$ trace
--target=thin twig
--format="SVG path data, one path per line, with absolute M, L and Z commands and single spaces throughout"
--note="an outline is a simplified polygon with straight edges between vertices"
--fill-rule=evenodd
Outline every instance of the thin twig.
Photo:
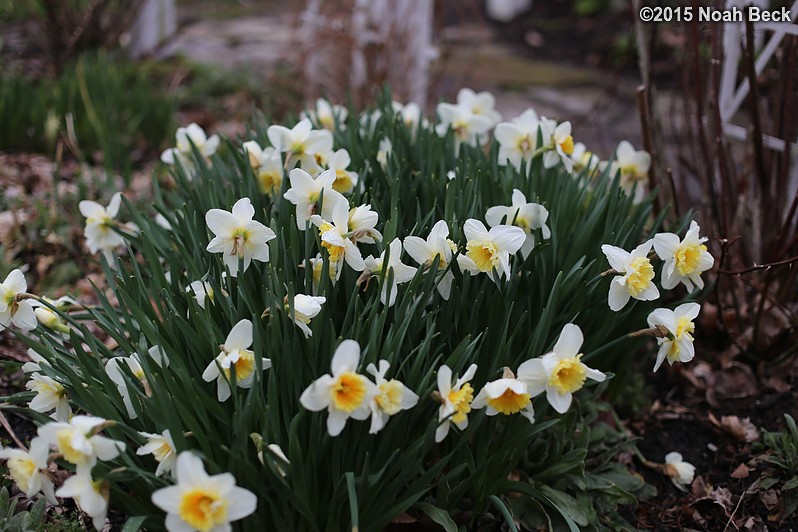
M 798 256 L 797 256 L 781 261 L 775 262 L 759 265 L 752 266 L 752 267 L 737 271 L 719 270 L 719 273 L 726 275 L 739 275 L 755 271 L 762 270 L 769 270 L 774 267 L 785 266 L 790 265 L 793 263 L 798 262 Z
M 0 425 L 7 431 L 11 438 L 18 447 L 23 450 L 27 452 L 27 448 L 18 438 L 11 426 L 6 417 L 2 411 L 0 411 Z

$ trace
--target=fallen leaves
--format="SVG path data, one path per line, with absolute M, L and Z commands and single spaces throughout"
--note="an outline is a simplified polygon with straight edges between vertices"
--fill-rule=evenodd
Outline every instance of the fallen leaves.
M 756 426 L 751 422 L 749 417 L 743 418 L 736 416 L 722 416 L 719 422 L 712 412 L 708 412 L 707 416 L 710 422 L 715 426 L 721 429 L 734 437 L 738 440 L 750 443 L 759 439 L 760 435 Z

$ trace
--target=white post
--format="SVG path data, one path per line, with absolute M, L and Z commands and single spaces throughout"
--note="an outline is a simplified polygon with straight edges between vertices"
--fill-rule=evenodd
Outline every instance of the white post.
M 166 39 L 175 33 L 177 29 L 177 14 L 175 0 L 144 0 L 144 4 L 141 8 L 137 17 L 129 29 L 130 37 L 129 52 L 132 57 L 140 57 L 153 51 Z

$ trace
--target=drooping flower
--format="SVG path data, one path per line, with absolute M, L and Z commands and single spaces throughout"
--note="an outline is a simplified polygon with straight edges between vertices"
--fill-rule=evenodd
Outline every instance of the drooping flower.
M 285 166 L 290 169 L 298 161 L 302 169 L 309 170 L 319 165 L 315 159 L 316 154 L 329 152 L 333 146 L 332 134 L 326 130 L 313 130 L 311 121 L 305 117 L 291 129 L 278 125 L 273 125 L 268 128 L 267 135 L 273 147 L 280 152 L 289 154 Z
M 670 452 L 665 456 L 664 472 L 668 475 L 675 486 L 682 491 L 686 491 L 686 486 L 692 484 L 695 474 L 695 466 L 688 462 L 684 461 L 682 455 L 677 452 Z
M 213 253 L 222 253 L 224 262 L 233 277 L 238 277 L 239 260 L 243 259 L 243 271 L 247 270 L 252 260 L 269 262 L 269 250 L 267 242 L 276 237 L 274 231 L 254 219 L 255 210 L 251 203 L 250 199 L 245 197 L 237 201 L 230 212 L 219 209 L 212 209 L 207 212 L 205 217 L 208 227 L 215 235 L 208 245 L 206 250 Z
M 177 456 L 174 442 L 168 428 L 160 434 L 156 434 L 141 432 L 138 433 L 147 439 L 147 443 L 137 449 L 136 454 L 140 456 L 152 454 L 158 464 L 155 474 L 157 476 L 161 476 L 168 473 L 172 473 L 176 462 Z
M 108 360 L 105 367 L 106 372 L 111 380 L 115 383 L 125 405 L 128 417 L 135 420 L 138 416 L 132 402 L 131 392 L 128 387 L 128 383 L 122 369 L 125 365 L 137 380 L 140 381 L 145 392 L 149 396 L 151 391 L 138 353 L 134 353 L 131 357 L 114 357 Z M 168 367 L 169 361 L 165 354 L 160 346 L 153 346 L 148 349 L 148 354 L 153 361 L 160 367 Z
M 473 363 L 460 378 L 453 382 L 451 369 L 446 365 L 440 367 L 437 374 L 438 393 L 441 404 L 439 408 L 438 419 L 439 424 L 436 430 L 435 441 L 440 442 L 447 437 L 452 421 L 459 430 L 465 430 L 468 425 L 468 414 L 470 413 L 474 390 L 470 383 L 476 373 L 477 365 Z
M 520 413 L 534 424 L 534 412 L 529 391 L 526 383 L 518 379 L 509 368 L 505 367 L 501 378 L 487 383 L 477 395 L 471 405 L 473 409 L 479 409 L 487 407 L 486 415 L 493 416 L 499 413 L 505 415 Z
M 125 450 L 125 443 L 110 439 L 97 433 L 109 422 L 102 418 L 80 415 L 71 417 L 69 423 L 53 422 L 40 426 L 37 434 L 49 445 L 57 449 L 61 453 L 65 460 L 76 466 L 78 472 L 84 470 L 88 473 L 96 463 L 98 459 L 103 461 L 112 460 Z
M 372 256 L 367 257 L 364 262 L 366 268 L 372 275 L 380 277 L 381 292 L 380 299 L 383 304 L 387 306 L 392 306 L 395 302 L 399 284 L 405 283 L 411 280 L 415 275 L 417 268 L 409 266 L 401 262 L 402 244 L 400 239 L 396 238 L 389 244 L 389 256 L 388 263 L 383 276 L 383 269 L 385 265 L 385 251 L 383 251 L 377 259 Z M 391 275 L 393 276 L 392 283 L 388 282 Z
M 498 164 L 503 166 L 510 163 L 516 170 L 520 170 L 522 160 L 529 164 L 537 148 L 539 121 L 539 117 L 533 109 L 528 109 L 510 122 L 504 122 L 497 125 L 494 134 L 500 145 L 498 155 Z
M 618 247 L 605 244 L 601 248 L 612 268 L 620 275 L 616 275 L 611 282 L 608 297 L 608 302 L 610 309 L 616 312 L 622 310 L 631 298 L 643 301 L 649 301 L 657 299 L 660 295 L 656 286 L 653 282 L 654 276 L 654 270 L 647 253 L 652 249 L 653 241 L 649 240 L 638 246 L 630 253 Z
M 526 258 L 532 250 L 535 244 L 535 238 L 533 232 L 540 229 L 544 239 L 550 239 L 551 231 L 546 224 L 549 214 L 548 210 L 540 204 L 527 202 L 526 198 L 520 190 L 514 189 L 512 195 L 512 206 L 497 206 L 491 207 L 487 210 L 485 218 L 490 227 L 496 227 L 503 224 L 516 226 L 521 228 L 527 236 L 520 250 L 522 257 Z
M 495 110 L 495 98 L 490 92 L 484 91 L 476 94 L 472 89 L 467 88 L 463 88 L 459 90 L 457 97 L 457 104 L 467 109 L 475 115 L 485 117 L 489 123 L 489 129 L 501 121 L 501 114 Z
M 31 361 L 24 363 L 21 369 L 25 373 L 38 372 L 42 370 L 42 366 L 50 366 L 49 362 L 43 357 L 37 353 L 32 349 L 29 348 L 26 353 L 31 359 Z
M 333 188 L 336 177 L 335 171 L 330 169 L 322 172 L 315 178 L 302 169 L 294 169 L 289 173 L 290 189 L 283 195 L 286 199 L 296 206 L 296 217 L 297 227 L 301 230 L 305 230 L 306 224 L 312 215 L 318 213 L 323 219 L 330 219 L 335 206 L 341 202 L 348 208 L 348 202 L 345 197 Z M 322 201 L 321 210 L 317 206 L 321 197 Z
M 645 196 L 649 177 L 648 176 L 651 163 L 651 157 L 649 153 L 643 150 L 636 151 L 629 141 L 621 141 L 616 150 L 616 161 L 614 166 L 620 173 L 620 185 L 628 195 L 634 194 L 633 203 L 637 204 L 641 202 Z
M 582 388 L 587 378 L 600 382 L 604 381 L 606 377 L 603 372 L 587 367 L 581 360 L 583 355 L 579 352 L 583 343 L 583 335 L 581 330 L 577 325 L 570 323 L 564 326 L 559 338 L 552 351 L 539 358 L 529 360 L 521 364 L 518 369 L 518 380 L 527 384 L 527 391 L 533 397 L 545 392 L 549 403 L 558 413 L 565 413 L 571 405 L 573 393 Z
M 571 125 L 568 121 L 558 124 L 554 121 L 543 117 L 540 122 L 541 133 L 544 147 L 548 148 L 543 155 L 543 164 L 545 168 L 552 168 L 561 162 L 570 174 L 573 170 L 573 162 L 571 158 L 574 148 L 574 143 L 571 133 Z
M 56 492 L 59 497 L 67 497 L 72 498 L 80 509 L 90 517 L 96 530 L 100 531 L 104 528 L 108 509 L 109 489 L 108 483 L 101 480 L 95 480 L 91 478 L 90 469 L 78 469 L 75 475 L 68 478 Z
M 284 172 L 280 152 L 272 147 L 261 148 L 259 144 L 255 141 L 246 141 L 242 147 L 247 155 L 251 167 L 258 180 L 261 191 L 265 194 L 271 196 L 280 192 L 282 185 Z
M 407 410 L 415 406 L 419 400 L 418 396 L 401 382 L 395 379 L 387 380 L 385 375 L 390 367 L 389 361 L 380 360 L 377 366 L 370 364 L 366 367 L 366 372 L 374 376 L 378 392 L 371 401 L 370 405 L 372 418 L 369 433 L 376 434 L 384 427 L 389 417 L 394 415 L 403 410 Z
M 362 375 L 356 372 L 360 359 L 360 346 L 356 340 L 344 340 L 337 348 L 332 358 L 331 367 L 331 374 L 324 375 L 316 380 L 304 390 L 300 397 L 300 404 L 309 411 L 319 411 L 328 410 L 327 427 L 329 435 L 334 437 L 340 434 L 350 417 L 359 420 L 365 420 L 371 414 L 370 402 L 379 391 L 375 384 Z
M 339 149 L 332 154 L 327 162 L 328 168 L 334 171 L 336 177 L 332 185 L 334 190 L 343 194 L 348 194 L 352 192 L 358 181 L 358 174 L 347 169 L 352 161 L 346 149 Z
M 120 246 L 124 245 L 125 239 L 113 228 L 121 228 L 119 222 L 115 220 L 121 204 L 121 193 L 117 192 L 112 197 L 107 208 L 94 201 L 86 200 L 79 202 L 79 210 L 86 219 L 84 233 L 88 247 L 93 254 L 101 251 L 111 263 L 113 250 Z
M 321 310 L 321 306 L 326 302 L 326 298 L 322 296 L 317 297 L 300 294 L 294 296 L 293 306 L 294 312 L 293 321 L 302 331 L 306 339 L 313 335 L 309 326 L 310 320 L 314 317 L 318 315 Z
M 439 261 L 438 266 L 439 272 L 445 270 L 451 261 L 453 254 L 457 248 L 456 244 L 448 238 L 449 232 L 447 223 L 443 220 L 436 222 L 426 240 L 415 236 L 409 236 L 404 239 L 403 243 L 405 251 L 419 264 L 427 268 L 431 266 L 437 256 Z M 443 274 L 437 285 L 437 289 L 444 300 L 448 300 L 451 292 L 451 286 L 455 275 L 449 270 Z
M 655 365 L 654 372 L 658 370 L 663 361 L 667 359 L 670 365 L 677 361 L 684 363 L 688 362 L 694 358 L 695 350 L 693 343 L 693 335 L 695 328 L 694 320 L 700 312 L 700 305 L 696 303 L 685 303 L 672 310 L 663 308 L 654 310 L 647 318 L 649 327 L 664 327 L 668 336 L 657 338 L 659 348 Z
M 46 441 L 41 438 L 33 438 L 30 443 L 30 448 L 28 452 L 18 449 L 0 448 L 0 459 L 7 460 L 8 471 L 21 492 L 23 492 L 28 499 L 32 499 L 39 492 L 43 493 L 49 503 L 54 505 L 58 504 L 54 491 L 53 483 L 48 472 L 48 463 L 49 447 Z
M 168 513 L 164 523 L 169 532 L 187 532 L 195 530 L 206 532 L 218 532 L 231 530 L 230 522 L 239 520 L 255 512 L 257 508 L 257 497 L 249 490 L 237 486 L 233 474 L 225 473 L 211 476 L 207 474 L 202 460 L 190 451 L 183 451 L 177 457 L 175 473 L 176 484 L 154 491 L 151 497 L 153 504 Z
M 341 267 L 344 261 L 356 271 L 362 271 L 365 267 L 361 252 L 350 237 L 349 224 L 349 210 L 346 201 L 336 204 L 328 220 L 318 215 L 314 215 L 310 218 L 314 225 L 318 226 L 321 239 L 321 246 L 327 250 L 329 256 L 331 273 L 334 264 L 336 279 L 340 276 L 342 269 Z
M 254 352 L 249 349 L 253 342 L 253 326 L 251 320 L 243 319 L 232 328 L 226 339 L 218 356 L 207 366 L 202 375 L 203 380 L 207 382 L 217 379 L 217 399 L 221 402 L 227 401 L 231 394 L 230 385 L 235 377 L 235 385 L 241 388 L 249 388 L 254 384 L 256 372 L 258 370 Z M 267 358 L 261 358 L 261 371 L 271 368 L 271 361 Z
M 25 331 L 33 330 L 37 324 L 33 302 L 26 297 L 27 283 L 23 273 L 18 269 L 13 269 L 0 286 L 0 329 L 13 325 Z
M 515 254 L 523 245 L 527 236 L 523 229 L 508 225 L 497 225 L 488 231 L 482 222 L 474 219 L 468 219 L 464 225 L 464 232 L 467 239 L 466 254 L 457 256 L 458 264 L 463 271 L 467 271 L 473 275 L 480 273 L 487 273 L 497 284 L 503 276 L 510 276 L 510 255 Z
M 695 287 L 703 289 L 704 283 L 700 275 L 714 266 L 714 259 L 704 244 L 708 239 L 700 236 L 700 226 L 693 220 L 683 240 L 673 233 L 660 233 L 655 235 L 653 241 L 653 247 L 660 259 L 664 261 L 661 280 L 663 288 L 669 290 L 674 288 L 680 283 L 684 284 L 688 291 L 692 292 Z
M 315 103 L 315 108 L 304 111 L 299 115 L 301 119 L 310 119 L 317 127 L 321 127 L 334 133 L 337 122 L 339 130 L 346 130 L 346 125 L 345 123 L 348 116 L 348 112 L 347 108 L 340 105 L 332 104 L 327 100 L 322 98 L 318 98 Z
M 29 406 L 32 410 L 42 413 L 47 413 L 54 410 L 51 417 L 57 421 L 67 423 L 72 413 L 65 388 L 61 383 L 50 377 L 39 373 L 34 373 L 26 385 L 26 389 L 34 391 L 38 394 L 30 401 Z
M 176 135 L 176 147 L 165 150 L 161 155 L 161 161 L 168 165 L 174 165 L 178 163 L 186 170 L 188 179 L 192 179 L 192 174 L 195 167 L 193 145 L 203 157 L 207 160 L 215 153 L 219 145 L 220 140 L 217 134 L 208 137 L 203 129 L 195 123 L 192 123 L 187 126 L 178 128 Z

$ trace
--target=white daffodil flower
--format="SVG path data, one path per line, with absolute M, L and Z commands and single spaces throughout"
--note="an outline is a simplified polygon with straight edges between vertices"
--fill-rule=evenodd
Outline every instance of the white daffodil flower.
M 473 363 L 460 378 L 453 382 L 451 369 L 446 365 L 441 366 L 437 373 L 438 396 L 441 403 L 438 414 L 438 420 L 439 424 L 436 430 L 435 441 L 440 443 L 447 437 L 452 421 L 458 429 L 465 430 L 468 425 L 468 414 L 470 413 L 474 390 L 470 383 L 476 373 L 477 365 Z
M 339 149 L 330 156 L 327 162 L 327 168 L 333 170 L 336 176 L 332 186 L 334 190 L 342 194 L 348 194 L 353 191 L 358 182 L 358 174 L 347 169 L 352 161 L 347 150 L 343 149 Z
M 356 340 L 344 340 L 337 348 L 332 358 L 331 367 L 331 374 L 324 375 L 316 380 L 304 390 L 300 397 L 300 403 L 306 410 L 315 411 L 328 410 L 327 423 L 328 434 L 332 437 L 339 435 L 344 428 L 348 419 L 365 420 L 371 413 L 370 402 L 380 392 L 375 384 L 356 372 L 360 359 L 360 346 Z
M 455 144 L 455 153 L 457 153 L 461 144 L 465 143 L 472 146 L 476 146 L 480 137 L 486 134 L 492 126 L 491 119 L 484 115 L 474 114 L 471 109 L 462 105 L 455 105 L 443 102 L 437 105 L 437 112 L 441 122 L 436 127 L 436 133 L 440 136 L 444 136 L 450 128 L 454 134 Z
M 42 413 L 47 413 L 54 410 L 54 413 L 50 416 L 57 421 L 67 423 L 72 413 L 65 388 L 61 383 L 48 376 L 37 373 L 34 373 L 26 384 L 26 389 L 38 393 L 29 403 L 29 407 L 33 410 Z
M 416 273 L 417 268 L 406 265 L 401 262 L 402 244 L 400 239 L 396 238 L 390 243 L 389 247 L 390 255 L 385 273 L 385 277 L 381 277 L 385 258 L 385 251 L 383 251 L 377 259 L 372 256 L 367 257 L 364 262 L 365 268 L 373 275 L 380 276 L 381 292 L 380 299 L 384 306 L 392 306 L 395 302 L 398 290 L 398 285 L 412 280 Z M 389 287 L 388 280 L 392 271 L 393 281 Z
M 230 522 L 239 520 L 255 512 L 257 508 L 257 497 L 249 490 L 237 486 L 233 474 L 225 473 L 209 476 L 201 459 L 189 451 L 185 451 L 178 454 L 175 470 L 176 485 L 162 488 L 153 492 L 151 498 L 153 504 L 166 512 L 165 527 L 170 532 L 187 532 L 195 530 L 213 532 L 232 531 Z
M 287 465 L 291 463 L 290 462 L 282 449 L 279 445 L 275 444 L 269 444 L 265 446 L 270 452 L 277 456 L 278 459 Z M 283 477 L 287 476 L 286 472 L 277 460 L 272 459 L 275 467 L 278 473 Z M 263 453 L 261 450 L 257 455 L 263 464 Z
M 545 392 L 549 403 L 558 413 L 565 413 L 571 405 L 573 393 L 582 388 L 587 378 L 600 382 L 604 381 L 606 377 L 603 372 L 587 367 L 581 360 L 582 355 L 579 351 L 583 343 L 583 335 L 581 330 L 577 325 L 570 323 L 565 325 L 557 342 L 552 351 L 539 358 L 529 360 L 521 364 L 518 369 L 518 380 L 527 384 L 527 391 L 533 397 Z
M 155 474 L 157 476 L 161 476 L 165 474 L 172 474 L 176 463 L 177 455 L 174 442 L 168 429 L 159 434 L 155 434 L 140 432 L 138 433 L 147 439 L 147 443 L 137 449 L 136 454 L 140 456 L 152 454 L 158 464 Z
M 71 418 L 69 423 L 53 422 L 40 426 L 37 434 L 50 446 L 55 447 L 65 460 L 75 465 L 78 472 L 83 470 L 89 473 L 98 460 L 106 461 L 114 459 L 125 450 L 125 444 L 97 434 L 108 421 L 104 419 L 90 416 L 76 415 Z
M 655 275 L 653 267 L 648 256 L 653 244 L 652 239 L 638 246 L 630 253 L 618 247 L 605 244 L 601 248 L 612 268 L 620 275 L 616 275 L 611 282 L 608 297 L 609 308 L 614 311 L 619 311 L 625 307 L 631 297 L 643 301 L 649 301 L 657 299 L 660 294 L 653 280 Z
M 534 231 L 540 229 L 544 239 L 550 239 L 551 231 L 546 224 L 549 214 L 548 210 L 540 204 L 527 202 L 526 198 L 520 190 L 514 189 L 512 195 L 512 206 L 497 206 L 491 207 L 487 210 L 485 218 L 489 226 L 496 227 L 503 224 L 508 225 L 513 225 L 522 229 L 526 236 L 525 240 L 520 250 L 522 257 L 527 258 L 534 247 L 535 243 Z
M 695 474 L 695 466 L 685 461 L 680 453 L 676 452 L 670 452 L 665 457 L 664 471 L 668 475 L 675 486 L 682 491 L 686 491 L 686 486 L 692 484 Z
M 464 232 L 467 240 L 466 254 L 457 257 L 459 267 L 463 270 L 475 275 L 481 272 L 489 275 L 498 284 L 502 276 L 510 276 L 510 256 L 518 252 L 526 240 L 526 234 L 522 228 L 508 225 L 497 225 L 488 231 L 482 222 L 474 219 L 468 219 L 464 225 Z
M 327 250 L 329 256 L 331 273 L 334 265 L 335 269 L 336 281 L 339 277 L 342 270 L 341 264 L 345 261 L 354 271 L 363 271 L 366 267 L 359 249 L 352 240 L 349 228 L 349 210 L 346 201 L 336 204 L 329 221 L 321 216 L 314 215 L 310 218 L 314 225 L 318 226 L 321 239 L 321 246 Z
M 495 98 L 490 92 L 484 91 L 476 94 L 472 89 L 467 88 L 463 88 L 458 92 L 457 99 L 457 104 L 468 109 L 475 115 L 487 118 L 489 122 L 489 128 L 491 128 L 500 122 L 502 117 L 500 113 L 495 110 Z
M 114 357 L 108 360 L 105 367 L 106 372 L 111 380 L 115 383 L 125 405 L 128 417 L 131 419 L 137 419 L 137 414 L 133 405 L 130 391 L 128 388 L 128 383 L 120 366 L 126 366 L 130 371 L 141 383 L 146 395 L 150 395 L 151 393 L 144 370 L 141 364 L 141 360 L 138 353 L 134 353 L 131 357 Z M 153 361 L 160 367 L 168 367 L 169 361 L 161 347 L 156 345 L 148 348 L 148 354 Z
M 540 123 L 543 145 L 547 149 L 543 155 L 543 164 L 545 168 L 554 168 L 560 161 L 569 173 L 573 173 L 573 162 L 571 158 L 574 148 L 574 143 L 571 133 L 571 125 L 568 121 L 557 124 L 555 121 L 542 117 Z
M 50 308 L 44 305 L 45 301 L 58 309 L 63 311 L 67 304 L 75 304 L 76 302 L 71 298 L 65 296 L 56 300 L 46 297 L 42 297 L 40 301 L 32 301 L 31 303 L 34 307 L 34 312 L 39 324 L 57 333 L 65 334 L 69 334 L 69 326 L 57 313 Z
M 573 153 L 570 155 L 573 162 L 573 168 L 576 173 L 585 173 L 588 175 L 592 175 L 599 167 L 601 162 L 599 157 L 592 152 L 587 150 L 585 144 L 581 142 L 574 143 Z
M 354 242 L 373 244 L 377 241 L 382 241 L 382 234 L 375 229 L 379 218 L 378 213 L 372 210 L 370 204 L 355 207 L 349 210 L 348 227 L 351 238 Z
M 379 109 L 375 109 L 373 112 L 366 111 L 362 112 L 359 117 L 359 129 L 362 136 L 367 137 L 373 136 L 377 125 L 382 117 L 382 113 Z
M 27 283 L 23 273 L 18 269 L 13 269 L 0 286 L 0 329 L 10 327 L 12 324 L 22 330 L 29 331 L 37 327 L 37 322 L 33 301 L 26 297 Z
M 118 214 L 121 203 L 121 193 L 117 192 L 112 197 L 108 206 L 104 207 L 97 202 L 86 200 L 79 202 L 79 210 L 86 219 L 84 234 L 91 254 L 102 252 L 110 263 L 113 257 L 113 250 L 120 246 L 124 245 L 125 240 L 119 233 L 115 231 L 114 227 L 119 228 L 123 226 L 115 219 Z
M 401 382 L 395 379 L 387 380 L 385 375 L 390 367 L 389 361 L 380 360 L 377 366 L 370 364 L 366 367 L 366 372 L 374 376 L 378 392 L 371 401 L 370 405 L 372 418 L 369 433 L 376 434 L 384 427 L 389 417 L 394 415 L 403 410 L 408 410 L 417 404 L 419 397 Z
M 663 308 L 654 310 L 647 318 L 649 327 L 664 327 L 668 334 L 666 338 L 657 338 L 659 348 L 655 365 L 654 372 L 658 370 L 663 361 L 667 359 L 670 365 L 677 361 L 684 363 L 691 361 L 696 353 L 693 343 L 693 334 L 695 330 L 694 321 L 700 312 L 701 306 L 697 303 L 685 303 L 672 310 Z
M 161 155 L 161 161 L 168 165 L 180 164 L 184 169 L 189 180 L 192 178 L 195 162 L 192 144 L 207 161 L 214 154 L 218 148 L 220 141 L 219 136 L 215 134 L 208 138 L 203 129 L 195 123 L 192 123 L 187 126 L 178 128 L 176 134 L 176 147 L 165 150 Z
M 186 289 L 186 292 L 193 294 L 199 306 L 204 309 L 207 299 L 212 303 L 214 302 L 214 291 L 210 283 L 197 280 L 189 284 Z
M 78 469 L 75 475 L 68 478 L 56 492 L 56 496 L 72 498 L 80 510 L 92 518 L 92 522 L 96 530 L 100 531 L 104 529 L 108 509 L 109 487 L 107 483 L 101 480 L 93 480 L 88 469 Z
M 311 273 L 312 292 L 314 295 L 318 295 L 323 270 L 324 260 L 321 255 L 322 254 L 317 253 L 316 257 L 307 259 L 307 265 L 304 263 L 300 264 L 300 268 L 310 267 Z M 337 277 L 337 272 L 335 271 L 336 265 L 331 262 L 329 266 L 329 270 L 328 275 L 333 284 L 335 284 Z
M 320 313 L 322 304 L 326 303 L 326 298 L 322 296 L 318 297 L 300 294 L 296 294 L 293 301 L 294 311 L 293 321 L 302 331 L 306 339 L 312 336 L 312 332 L 308 325 L 312 319 Z
M 620 171 L 620 185 L 629 196 L 634 192 L 633 203 L 638 204 L 643 200 L 646 194 L 648 181 L 648 176 L 651 164 L 651 157 L 649 153 L 643 150 L 636 151 L 629 141 L 621 141 L 616 150 L 616 158 L 612 170 L 614 176 L 615 171 Z
M 376 159 L 380 165 L 383 170 L 387 170 L 388 156 L 393 152 L 391 140 L 386 137 L 382 139 L 379 143 L 378 150 L 376 155 Z
M 700 226 L 693 220 L 683 240 L 673 233 L 660 233 L 655 235 L 653 241 L 653 247 L 660 259 L 664 261 L 661 280 L 663 288 L 667 290 L 673 289 L 680 283 L 684 284 L 689 293 L 696 287 L 703 289 L 704 283 L 700 275 L 705 271 L 711 269 L 714 264 L 714 259 L 704 244 L 708 239 L 700 236 Z
M 241 388 L 250 388 L 254 383 L 257 366 L 254 352 L 248 348 L 253 344 L 253 326 L 251 320 L 243 319 L 232 328 L 226 339 L 218 356 L 207 366 L 202 375 L 202 379 L 207 382 L 217 379 L 217 398 L 219 402 L 224 402 L 230 397 L 231 393 L 230 385 L 235 375 L 235 384 Z M 271 361 L 267 358 L 261 358 L 261 369 L 265 370 L 271 368 Z
M 261 192 L 270 196 L 279 193 L 282 187 L 284 172 L 281 156 L 279 151 L 272 147 L 263 148 L 255 141 L 248 141 L 243 143 L 242 147 L 246 154 L 251 167 L 255 176 L 257 177 Z
M 32 349 L 29 348 L 26 353 L 31 359 L 31 361 L 24 363 L 21 369 L 25 373 L 38 372 L 42 370 L 42 366 L 50 366 L 49 362 L 43 357 L 37 353 Z
M 336 122 L 338 125 L 338 129 L 342 131 L 346 129 L 346 120 L 348 116 L 348 111 L 346 107 L 332 103 L 322 98 L 318 98 L 315 103 L 315 109 L 310 110 L 306 110 L 300 113 L 300 119 L 310 119 L 317 127 L 321 127 L 329 131 L 334 132 L 336 128 Z
M 499 413 L 505 415 L 520 413 L 534 424 L 534 412 L 529 391 L 526 383 L 516 378 L 510 369 L 505 366 L 502 378 L 487 383 L 477 395 L 471 405 L 473 409 L 479 409 L 487 407 L 486 415 L 493 416 Z
M 273 147 L 280 152 L 288 154 L 285 168 L 291 168 L 299 161 L 301 168 L 308 170 L 318 166 L 315 155 L 331 151 L 333 146 L 333 137 L 329 130 L 313 130 L 311 121 L 305 117 L 291 129 L 278 125 L 272 125 L 267 130 L 267 135 Z
M 453 255 L 457 249 L 456 244 L 448 238 L 449 232 L 447 223 L 443 220 L 436 222 L 426 240 L 415 236 L 409 236 L 404 239 L 403 243 L 405 251 L 420 265 L 426 268 L 431 266 L 437 256 L 439 258 L 438 269 L 440 273 L 445 270 L 451 261 Z M 454 279 L 454 273 L 450 270 L 443 273 L 437 285 L 437 289 L 443 299 L 448 301 L 451 291 L 451 286 Z
M 0 459 L 7 460 L 7 467 L 9 473 L 19 489 L 28 499 L 32 499 L 39 492 L 43 493 L 49 503 L 53 505 L 58 504 L 54 491 L 53 483 L 48 472 L 48 465 L 49 447 L 47 442 L 41 438 L 33 438 L 30 443 L 30 448 L 28 452 L 18 449 L 0 448 Z
M 527 168 L 537 149 L 539 118 L 535 111 L 530 108 L 510 122 L 504 122 L 497 125 L 494 132 L 495 137 L 500 145 L 498 153 L 498 164 L 504 166 L 510 163 L 515 169 L 520 171 L 521 164 L 524 160 L 527 164 Z
M 293 169 L 289 174 L 290 187 L 284 195 L 286 199 L 296 206 L 296 215 L 297 227 L 301 230 L 305 230 L 306 225 L 311 216 L 319 211 L 317 203 L 322 197 L 322 207 L 319 215 L 325 219 L 329 219 L 336 205 L 342 203 L 348 208 L 348 202 L 342 194 L 334 190 L 333 185 L 336 179 L 335 171 L 330 169 L 322 172 L 315 178 L 302 169 Z
M 237 201 L 230 212 L 220 209 L 212 209 L 207 212 L 205 218 L 208 227 L 215 235 L 208 245 L 206 250 L 213 253 L 222 253 L 224 263 L 234 278 L 238 275 L 239 260 L 243 258 L 243 271 L 247 270 L 252 260 L 257 260 L 263 262 L 269 262 L 269 250 L 267 242 L 277 237 L 274 231 L 254 219 L 255 210 L 251 203 L 250 199 L 245 197 Z
M 423 117 L 420 106 L 416 102 L 411 102 L 404 104 L 396 101 L 392 101 L 392 109 L 395 115 L 399 117 L 404 125 L 409 131 L 411 136 L 411 140 L 415 141 L 416 136 L 419 126 L 428 128 L 429 122 Z

